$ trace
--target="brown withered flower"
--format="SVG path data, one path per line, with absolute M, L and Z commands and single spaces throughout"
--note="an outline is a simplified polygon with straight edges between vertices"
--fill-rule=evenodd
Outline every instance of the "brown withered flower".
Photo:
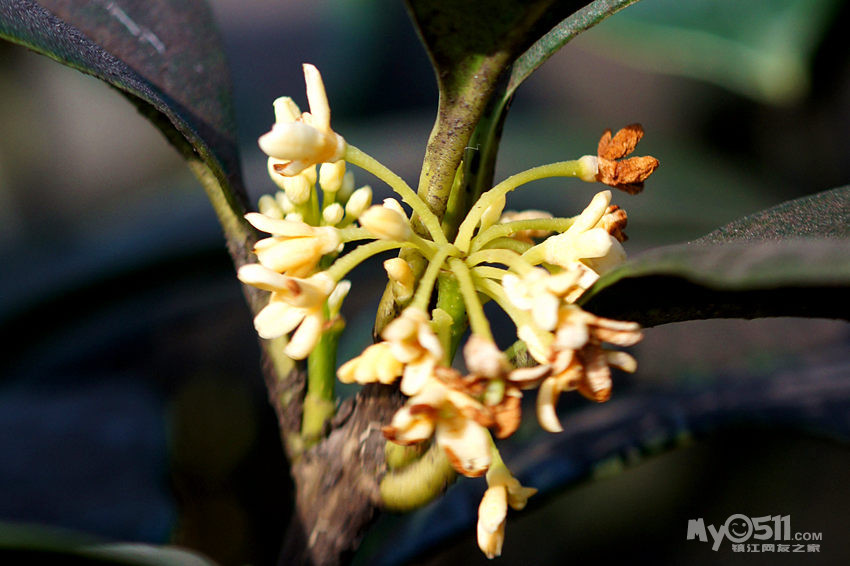
M 631 194 L 635 194 L 643 190 L 644 182 L 655 170 L 659 165 L 659 161 L 651 156 L 644 156 L 622 159 L 633 152 L 638 142 L 643 136 L 643 129 L 641 125 L 636 123 L 625 127 L 612 136 L 611 130 L 606 130 L 599 141 L 597 154 L 598 162 L 598 170 L 596 178 L 598 181 Z

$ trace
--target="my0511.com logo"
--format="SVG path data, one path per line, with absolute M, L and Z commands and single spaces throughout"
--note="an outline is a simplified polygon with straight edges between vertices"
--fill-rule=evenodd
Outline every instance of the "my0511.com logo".
M 791 532 L 790 515 L 776 516 L 751 517 L 741 514 L 732 514 L 718 528 L 711 524 L 706 526 L 703 518 L 688 520 L 687 541 L 696 539 L 702 542 L 708 542 L 710 536 L 713 542 L 711 549 L 717 551 L 725 537 L 732 543 L 732 550 L 736 552 L 819 552 L 822 532 Z

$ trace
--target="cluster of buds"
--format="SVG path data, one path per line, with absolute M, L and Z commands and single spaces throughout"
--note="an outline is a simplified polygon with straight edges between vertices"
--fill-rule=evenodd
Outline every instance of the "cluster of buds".
M 583 310 L 576 302 L 599 277 L 624 261 L 626 212 L 611 202 L 611 190 L 600 191 L 577 217 L 558 218 L 541 211 L 505 212 L 505 194 L 534 179 L 557 175 L 604 183 L 633 194 L 659 164 L 653 157 L 628 157 L 644 132 L 638 124 L 602 136 L 596 155 L 533 169 L 507 179 L 482 195 L 459 226 L 454 241 L 448 241 L 439 220 L 401 179 L 355 148 L 330 128 L 330 112 L 320 75 L 313 66 L 304 65 L 310 113 L 302 113 L 290 98 L 275 101 L 276 122 L 271 131 L 260 138 L 260 147 L 269 155 L 269 174 L 281 190 L 260 200 L 260 212 L 245 216 L 255 228 L 272 235 L 256 243 L 257 262 L 239 269 L 241 281 L 272 292 L 267 306 L 256 315 L 255 326 L 263 339 L 292 334 L 284 353 L 297 360 L 310 355 L 324 332 L 338 331 L 339 308 L 350 284 L 341 277 L 371 255 L 406 247 L 425 260 L 420 270 L 400 256 L 384 262 L 393 301 L 401 314 L 382 329 L 379 341 L 339 367 L 336 375 L 342 383 L 396 383 L 408 400 L 382 430 L 388 440 L 405 446 L 433 441 L 446 455 L 455 472 L 468 477 L 487 476 L 488 488 L 479 508 L 478 539 L 482 551 L 491 558 L 501 553 L 507 507 L 521 509 L 535 490 L 521 486 L 503 464 L 492 438 L 508 438 L 520 424 L 523 392 L 537 388 L 537 416 L 541 426 L 552 433 L 563 430 L 555 408 L 560 393 L 575 390 L 593 401 L 604 402 L 611 394 L 611 367 L 633 373 L 637 363 L 628 353 L 605 346 L 628 347 L 641 339 L 638 324 L 601 318 Z M 428 311 L 438 274 L 454 276 L 472 332 L 463 349 L 466 375 L 451 368 L 451 336 L 462 324 L 440 308 Z M 515 323 L 518 341 L 513 350 L 524 347 L 537 366 L 516 368 L 494 341 L 481 301 L 495 301 Z M 345 172 L 345 161 L 361 166 L 388 183 L 419 218 L 425 230 L 418 234 L 401 202 L 391 198 L 373 206 L 368 186 L 354 191 L 351 175 Z M 373 240 L 347 251 L 346 244 L 355 240 Z

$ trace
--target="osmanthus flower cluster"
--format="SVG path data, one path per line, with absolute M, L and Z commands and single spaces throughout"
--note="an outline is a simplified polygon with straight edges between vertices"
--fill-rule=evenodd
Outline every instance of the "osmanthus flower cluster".
M 611 367 L 633 373 L 637 362 L 626 352 L 610 348 L 631 346 L 642 338 L 638 324 L 601 318 L 583 310 L 575 301 L 603 274 L 624 261 L 626 212 L 611 202 L 611 190 L 599 191 L 579 215 L 563 219 L 542 211 L 504 211 L 507 193 L 538 178 L 560 176 L 603 183 L 635 194 L 659 164 L 653 157 L 629 157 L 644 132 L 637 123 L 603 135 L 596 154 L 539 167 L 512 176 L 485 192 L 471 208 L 450 242 L 437 217 L 402 179 L 345 140 L 330 128 L 330 110 L 321 77 L 313 65 L 304 66 L 310 112 L 302 112 L 289 97 L 275 100 L 276 124 L 258 142 L 269 158 L 268 172 L 281 191 L 261 198 L 258 212 L 245 216 L 252 226 L 270 235 L 256 243 L 257 263 L 241 267 L 239 279 L 271 292 L 268 305 L 257 314 L 254 325 L 262 338 L 289 337 L 284 353 L 295 359 L 335 354 L 317 350 L 323 336 L 340 331 L 339 307 L 350 286 L 343 276 L 365 259 L 388 250 L 406 248 L 425 259 L 421 269 L 399 256 L 385 261 L 390 292 L 400 314 L 381 331 L 381 340 L 338 368 L 337 377 L 345 383 L 397 383 L 408 400 L 382 430 L 388 440 L 405 446 L 431 442 L 443 451 L 458 474 L 470 477 L 486 476 L 488 488 L 479 508 L 478 539 L 482 551 L 491 558 L 501 553 L 507 507 L 521 509 L 534 489 L 521 486 L 502 461 L 492 438 L 509 437 L 520 424 L 522 395 L 536 388 L 537 417 L 543 428 L 554 433 L 563 429 L 555 410 L 560 393 L 574 390 L 594 401 L 606 401 L 611 393 Z M 430 307 L 439 275 L 454 277 L 472 333 L 463 349 L 466 375 L 452 368 L 451 326 L 458 323 L 444 310 Z M 519 347 L 525 347 L 537 366 L 517 368 L 496 345 L 482 305 L 492 299 L 515 323 Z M 374 205 L 369 187 L 356 189 L 345 162 L 359 166 L 386 182 L 413 213 L 393 198 Z M 420 231 L 413 228 L 412 215 L 419 219 Z

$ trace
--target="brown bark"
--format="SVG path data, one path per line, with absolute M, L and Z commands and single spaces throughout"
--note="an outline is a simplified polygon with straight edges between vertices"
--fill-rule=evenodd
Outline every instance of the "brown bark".
M 281 565 L 331 566 L 346 563 L 357 548 L 367 528 L 376 517 L 379 505 L 379 481 L 385 472 L 384 439 L 380 430 L 403 401 L 396 387 L 377 385 L 364 386 L 353 402 L 344 404 L 329 433 L 321 442 L 304 453 L 292 464 L 291 471 L 296 490 L 295 509 L 290 521 L 280 561 Z

